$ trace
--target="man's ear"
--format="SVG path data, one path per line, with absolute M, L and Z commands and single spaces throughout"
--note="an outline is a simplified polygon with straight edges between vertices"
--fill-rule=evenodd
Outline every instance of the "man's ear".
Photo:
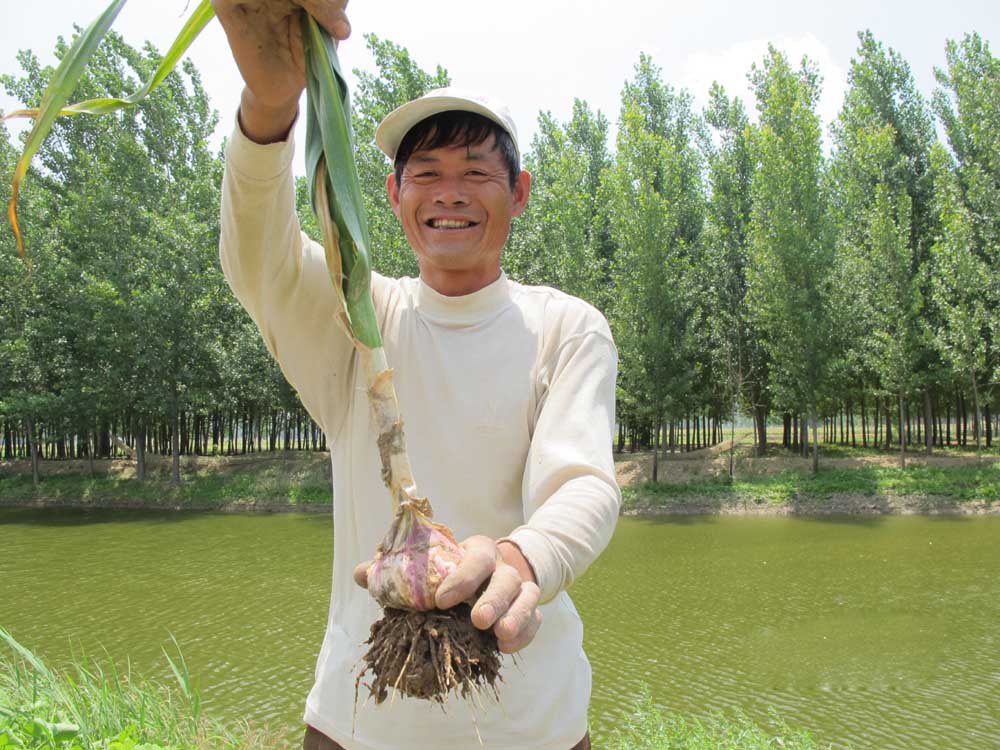
M 399 206 L 399 186 L 397 182 L 395 172 L 388 174 L 386 181 L 386 185 L 389 202 L 395 215 L 399 218 L 400 213 Z
M 513 192 L 513 196 L 512 217 L 518 217 L 525 209 L 530 195 L 531 185 L 531 174 L 523 169 L 519 174 Z

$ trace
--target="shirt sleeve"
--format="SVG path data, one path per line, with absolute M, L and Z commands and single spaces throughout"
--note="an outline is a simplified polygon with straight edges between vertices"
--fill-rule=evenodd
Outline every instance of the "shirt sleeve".
M 608 545 L 620 511 L 621 494 L 617 484 L 612 453 L 617 365 L 617 354 L 609 331 L 592 331 L 572 336 L 561 344 L 550 366 L 540 375 L 548 385 L 540 405 L 526 465 L 522 489 L 526 522 L 507 537 L 517 544 L 535 572 L 543 603 L 571 585 Z
M 220 218 L 220 257 L 223 273 L 234 294 L 256 323 L 266 346 L 314 419 L 322 426 L 332 445 L 344 421 L 355 368 L 352 344 L 334 322 L 341 306 L 332 286 L 322 246 L 301 232 L 295 208 L 295 191 L 291 165 L 295 148 L 290 135 L 286 141 L 267 145 L 256 144 L 247 138 L 237 124 L 227 145 Z

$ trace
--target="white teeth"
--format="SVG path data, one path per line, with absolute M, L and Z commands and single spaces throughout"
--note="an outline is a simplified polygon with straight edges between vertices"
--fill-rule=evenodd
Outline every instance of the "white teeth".
M 436 219 L 431 221 L 431 225 L 433 228 L 456 229 L 466 228 L 471 226 L 471 222 L 465 221 L 442 219 Z

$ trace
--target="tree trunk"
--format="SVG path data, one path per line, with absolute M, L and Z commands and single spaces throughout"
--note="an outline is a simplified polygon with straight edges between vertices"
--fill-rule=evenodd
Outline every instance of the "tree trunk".
M 861 395 L 860 404 L 862 428 L 862 444 L 863 448 L 868 448 L 867 433 L 867 419 L 865 409 L 865 401 L 864 394 L 862 391 Z
M 929 387 L 924 389 L 924 442 L 927 455 L 932 455 L 933 450 L 934 424 L 930 391 Z
M 812 472 L 814 476 L 818 473 L 818 443 L 817 412 L 815 399 L 811 405 L 811 415 L 813 438 Z
M 90 478 L 93 478 L 95 472 L 94 461 L 94 457 L 97 450 L 97 434 L 94 432 L 93 438 L 94 438 L 92 447 L 88 444 L 87 448 L 88 466 Z
M 851 447 L 856 449 L 857 445 L 855 427 L 855 412 L 853 399 L 848 400 L 848 408 L 849 428 Z
M 945 427 L 946 429 L 946 443 L 947 447 L 951 447 L 951 429 L 952 423 L 951 408 L 951 404 L 950 400 L 946 399 L 947 402 Z
M 961 439 L 956 441 L 963 447 L 967 447 L 968 427 L 967 410 L 964 395 L 959 394 L 959 401 L 958 410 L 960 414 L 960 426 L 956 425 L 956 433 L 961 432 Z
M 768 442 L 767 437 L 767 412 L 764 405 L 758 403 L 755 407 L 755 421 L 757 425 L 758 435 L 758 447 L 759 445 L 758 455 L 762 457 L 766 455 Z
M 891 399 L 887 396 L 885 400 L 885 446 L 886 450 L 891 450 L 892 434 L 891 411 Z
M 27 436 L 31 467 L 33 488 L 37 489 L 40 483 L 38 446 L 36 436 L 35 422 L 32 416 L 26 417 L 27 427 Z
M 900 438 L 900 468 L 905 470 L 905 455 L 907 439 L 904 439 L 902 431 L 903 397 L 903 392 L 901 388 L 898 392 L 898 402 L 901 419 L 900 427 L 901 433 Z M 907 425 L 907 429 L 906 438 L 909 438 L 909 425 Z
M 734 460 L 735 438 L 735 421 L 738 410 L 738 401 L 736 395 L 734 394 L 731 419 L 730 434 L 729 465 L 729 476 L 731 480 L 734 479 Z
M 653 454 L 652 481 L 655 484 L 658 480 L 658 466 L 660 441 L 660 432 L 662 419 L 657 419 L 654 439 Z
M 170 410 L 171 426 L 171 444 L 172 464 L 171 485 L 178 488 L 180 484 L 180 459 L 179 450 L 180 446 L 178 396 L 178 390 L 176 381 L 172 384 Z
M 908 403 L 901 403 L 900 407 L 901 411 L 905 411 L 906 440 L 904 441 L 908 444 L 912 444 L 911 416 Z
M 986 448 L 989 449 L 992 447 L 992 416 L 989 402 L 984 407 L 985 440 Z
M 972 371 L 971 376 L 973 395 L 975 418 L 974 432 L 976 441 L 976 449 L 977 459 L 981 460 L 982 456 L 981 433 L 981 416 L 978 395 L 978 386 L 975 371 Z
M 144 482 L 146 478 L 146 438 L 145 423 L 143 419 L 139 416 L 137 427 L 136 451 L 137 469 L 137 478 L 139 482 Z

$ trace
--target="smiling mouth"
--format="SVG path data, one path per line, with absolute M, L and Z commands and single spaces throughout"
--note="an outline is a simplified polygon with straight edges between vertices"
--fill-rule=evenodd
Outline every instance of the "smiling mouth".
M 425 224 L 431 228 L 449 230 L 464 229 L 476 226 L 479 223 L 467 220 L 441 219 L 430 219 Z

